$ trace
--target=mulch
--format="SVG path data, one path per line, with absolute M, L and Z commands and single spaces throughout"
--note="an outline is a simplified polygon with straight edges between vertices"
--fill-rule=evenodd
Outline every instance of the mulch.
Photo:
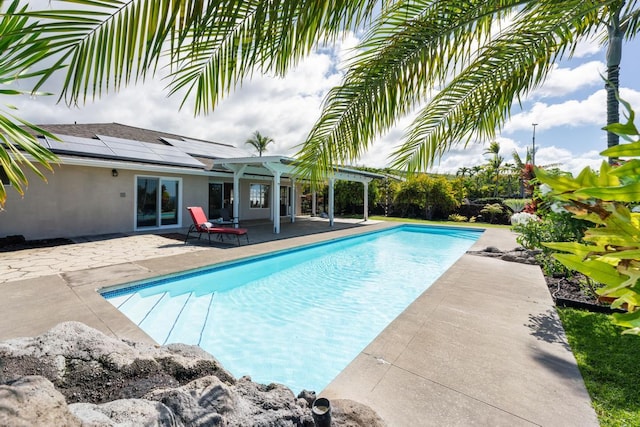
M 8 236 L 0 239 L 0 252 L 9 252 L 30 249 L 52 247 L 70 244 L 73 244 L 72 240 L 64 238 L 45 239 L 37 240 L 25 240 L 23 236 Z

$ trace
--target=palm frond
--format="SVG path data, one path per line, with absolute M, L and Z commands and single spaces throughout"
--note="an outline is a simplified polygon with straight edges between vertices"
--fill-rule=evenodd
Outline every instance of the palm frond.
M 487 139 L 493 138 L 509 115 L 514 102 L 518 102 L 521 97 L 544 82 L 556 59 L 566 54 L 571 55 L 579 38 L 591 33 L 600 23 L 597 8 L 579 1 L 562 3 L 562 7 L 534 4 L 520 12 L 511 26 L 482 48 L 477 59 L 472 63 L 431 100 L 414 121 L 403 144 L 395 153 L 393 165 L 415 171 L 427 169 L 454 144 L 461 143 L 466 145 L 472 138 Z
M 2 111 L 0 115 L 0 167 L 5 173 L 11 185 L 19 194 L 24 195 L 23 187 L 28 185 L 28 180 L 23 169 L 24 165 L 33 171 L 37 176 L 46 181 L 46 177 L 36 165 L 34 161 L 50 171 L 54 170 L 50 164 L 58 161 L 57 156 L 38 143 L 37 139 L 28 129 L 34 132 L 54 138 L 51 134 L 9 113 Z M 0 185 L 0 208 L 4 205 L 7 195 L 4 185 Z
M 443 84 L 450 74 L 462 64 L 471 60 L 474 46 L 487 40 L 493 30 L 491 24 L 503 18 L 523 2 L 519 1 L 435 2 L 428 1 L 399 2 L 384 14 L 358 47 L 361 53 L 354 58 L 353 63 L 340 86 L 333 89 L 327 96 L 321 117 L 315 125 L 298 156 L 307 159 L 307 164 L 314 168 L 326 170 L 331 166 L 324 161 L 346 163 L 356 158 L 369 147 L 369 142 L 396 123 L 397 119 L 411 111 L 436 86 Z M 325 149 L 331 152 L 314 159 L 314 154 L 324 153 Z
M 86 101 L 88 97 L 95 98 L 112 90 L 116 91 L 135 80 L 145 78 L 149 72 L 155 72 L 160 56 L 167 44 L 177 46 L 193 23 L 198 21 L 201 15 L 202 1 L 172 0 L 140 0 L 136 1 L 114 0 L 59 0 L 59 2 L 73 4 L 73 8 L 23 11 L 20 15 L 36 21 L 33 31 L 39 35 L 38 40 L 47 42 L 49 47 L 45 56 L 55 58 L 56 68 L 67 67 L 66 78 L 59 97 L 69 104 Z M 35 86 L 36 91 L 56 71 L 48 68 L 47 71 Z
M 202 17 L 200 25 L 194 27 L 175 54 L 172 62 L 173 70 L 168 87 L 171 95 L 180 91 L 184 92 L 183 105 L 193 97 L 196 114 L 208 112 L 214 108 L 219 99 L 255 72 L 271 72 L 281 76 L 320 43 L 332 41 L 345 31 L 358 26 L 371 17 L 377 0 L 355 0 L 325 1 L 310 0 L 268 1 L 254 0 L 240 2 L 232 1 L 212 3 Z
M 638 0 L 634 0 L 632 1 L 626 1 L 625 6 L 621 20 L 621 27 L 624 28 L 625 38 L 629 40 L 634 38 L 640 31 L 640 10 L 638 7 Z
M 30 70 L 46 56 L 48 47 L 46 41 L 38 40 L 37 33 L 33 31 L 34 25 L 25 17 L 20 15 L 26 10 L 26 6 L 21 6 L 19 1 L 15 0 L 9 4 L 0 16 L 0 84 L 8 84 L 17 80 L 41 76 L 43 70 Z M 37 141 L 26 129 L 40 130 L 13 114 L 0 110 L 0 167 L 13 187 L 18 193 L 23 194 L 23 187 L 29 183 L 22 166 L 27 166 L 43 179 L 45 177 L 32 161 L 39 163 L 46 169 L 51 170 L 51 163 L 56 161 L 57 157 L 42 146 Z M 25 96 L 25 91 L 13 89 L 1 89 L 0 94 L 7 96 Z M 4 205 L 7 196 L 5 187 L 0 184 L 0 208 Z M 7 106 L 15 111 L 15 107 Z

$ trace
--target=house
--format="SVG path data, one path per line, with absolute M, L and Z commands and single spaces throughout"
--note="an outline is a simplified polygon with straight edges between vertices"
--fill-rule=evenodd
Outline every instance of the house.
M 28 170 L 29 185 L 24 197 L 8 188 L 5 210 L 0 213 L 0 236 L 22 235 L 27 239 L 36 239 L 165 230 L 188 227 L 191 220 L 186 213 L 187 206 L 202 206 L 211 218 L 218 218 L 224 208 L 240 220 L 267 220 L 273 223 L 274 233 L 279 233 L 281 220 L 294 221 L 300 210 L 300 181 L 294 177 L 295 159 L 284 156 L 253 157 L 250 152 L 230 145 L 114 123 L 104 124 L 39 125 L 60 138 L 61 142 L 38 134 L 38 141 L 58 155 L 60 162 L 51 173 L 46 173 L 47 183 Z M 329 224 L 333 226 L 333 183 L 337 178 L 362 182 L 366 201 L 368 183 L 379 175 L 339 167 L 329 181 Z

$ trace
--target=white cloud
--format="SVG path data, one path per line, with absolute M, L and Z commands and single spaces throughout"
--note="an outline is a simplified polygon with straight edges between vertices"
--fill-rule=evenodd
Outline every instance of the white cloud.
M 532 123 L 539 123 L 538 130 L 547 130 L 561 126 L 579 127 L 585 125 L 598 125 L 603 126 L 606 122 L 606 91 L 602 89 L 593 93 L 584 100 L 567 100 L 559 103 L 551 104 L 540 102 L 536 102 L 529 111 L 514 114 L 504 127 L 503 133 L 508 134 L 522 130 L 531 130 Z M 640 92 L 632 89 L 622 88 L 620 92 L 622 97 L 636 109 L 640 108 Z
M 556 167 L 562 170 L 570 172 L 576 175 L 585 167 L 589 166 L 597 170 L 604 159 L 597 151 L 591 151 L 579 154 L 575 153 L 563 148 L 559 148 L 554 146 L 540 148 L 536 154 L 536 165 L 551 167 Z
M 592 38 L 583 39 L 578 43 L 574 52 L 574 58 L 583 58 L 597 54 L 603 51 L 603 47 L 601 43 L 597 39 L 592 37 Z
M 553 68 L 544 84 L 539 88 L 531 92 L 529 99 L 553 97 L 561 97 L 573 93 L 582 88 L 603 85 L 602 77 L 606 71 L 606 65 L 600 61 L 591 61 L 579 65 L 574 68 L 564 68 L 555 63 Z
M 550 146 L 539 149 L 536 155 L 536 164 L 541 166 L 556 167 L 562 170 L 570 172 L 576 175 L 585 167 L 589 166 L 597 170 L 603 159 L 596 151 L 591 151 L 584 153 L 578 153 L 565 149 L 554 146 Z M 430 172 L 454 174 L 462 167 L 470 167 L 487 164 L 489 156 L 483 154 L 487 145 L 475 144 L 471 144 L 465 149 L 453 150 L 442 158 L 441 163 L 430 169 Z M 508 140 L 501 140 L 501 149 L 500 154 L 505 158 L 504 163 L 513 163 L 513 157 L 512 155 L 514 148 L 524 160 L 525 148 L 519 146 L 512 141 Z

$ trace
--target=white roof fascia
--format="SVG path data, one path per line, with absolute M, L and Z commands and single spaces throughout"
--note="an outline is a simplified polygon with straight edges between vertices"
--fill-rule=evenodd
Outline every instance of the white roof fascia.
M 280 163 L 284 160 L 294 161 L 294 159 L 288 157 L 282 156 L 265 156 L 261 157 L 255 156 L 250 157 L 236 158 L 220 159 L 214 160 L 212 164 L 216 165 L 233 164 L 237 164 L 260 165 L 264 163 Z
M 253 166 L 262 166 L 272 172 L 278 170 L 282 174 L 292 174 L 296 167 L 291 164 L 295 159 L 283 156 L 264 156 L 262 157 L 239 158 L 231 159 L 222 159 L 214 161 L 213 164 L 227 167 L 232 170 L 235 164 L 247 164 L 253 170 Z M 331 176 L 336 179 L 366 183 L 370 182 L 377 177 L 383 178 L 385 176 L 365 171 L 361 172 L 353 169 L 338 168 Z
M 263 162 L 262 165 L 263 166 L 270 171 L 275 175 L 277 171 L 278 173 L 279 171 L 280 175 L 286 174 L 290 174 L 293 172 L 294 168 L 288 165 L 278 162 Z
M 207 176 L 212 174 L 204 169 L 165 166 L 143 163 L 141 163 L 85 158 L 70 157 L 58 155 L 59 163 L 65 165 L 81 166 L 117 169 L 142 171 L 149 172 L 159 172 L 192 175 Z M 31 162 L 37 162 L 31 155 L 25 155 Z
M 353 173 L 347 173 L 339 171 L 338 171 L 333 174 L 333 178 L 340 180 L 354 181 L 356 182 L 367 183 L 372 182 L 373 178 Z

